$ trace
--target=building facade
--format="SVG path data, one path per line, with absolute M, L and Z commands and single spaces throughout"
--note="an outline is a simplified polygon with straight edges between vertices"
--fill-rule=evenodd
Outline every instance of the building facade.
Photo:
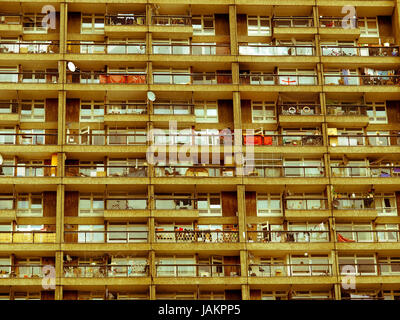
M 400 299 L 400 55 L 400 13 L 398 0 L 349 1 L 305 0 L 281 1 L 239 0 L 174 0 L 144 1 L 102 0 L 0 1 L 0 299 L 82 300 L 87 299 L 211 299 L 275 300 L 290 299 Z

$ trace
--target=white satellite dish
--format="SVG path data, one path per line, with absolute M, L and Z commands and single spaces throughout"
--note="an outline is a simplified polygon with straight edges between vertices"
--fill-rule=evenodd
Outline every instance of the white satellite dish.
M 0 153 L 0 165 L 4 164 L 3 163 L 3 157 Z
M 75 64 L 74 63 L 70 61 L 70 62 L 67 63 L 67 65 L 68 69 L 72 72 L 75 72 L 76 68 Z
M 147 95 L 148 100 L 153 101 L 157 100 L 156 99 L 156 95 L 153 93 L 155 92 L 149 91 L 148 90 Z

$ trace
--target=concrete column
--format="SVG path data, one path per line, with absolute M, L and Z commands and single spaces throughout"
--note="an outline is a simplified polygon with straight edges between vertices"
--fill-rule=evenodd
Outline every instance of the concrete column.
M 56 251 L 55 255 L 55 259 L 56 279 L 55 299 L 56 300 L 63 300 L 63 288 L 60 284 L 63 277 L 63 252 L 61 251 Z
M 239 241 L 242 243 L 246 241 L 246 217 L 245 196 L 245 186 L 243 185 L 238 185 L 237 187 L 237 191 L 238 211 L 238 217 L 239 237 Z
M 60 244 L 63 243 L 64 239 L 64 185 L 58 185 L 57 188 L 57 192 L 56 209 L 57 207 L 56 216 L 56 243 Z
M 58 94 L 58 139 L 57 143 L 60 147 L 60 145 L 64 145 L 66 142 L 66 131 L 65 127 L 66 107 L 66 92 L 64 91 L 59 91 Z M 60 66 L 59 68 L 59 73 L 60 71 Z M 63 66 L 61 69 L 64 68 Z M 64 64 L 66 63 L 61 63 Z
M 236 6 L 234 5 L 230 5 L 229 8 L 229 16 L 230 34 L 231 54 L 232 55 L 237 55 L 238 53 L 237 33 L 237 19 Z
M 249 285 L 245 284 L 242 284 L 241 286 L 242 296 L 242 300 L 250 300 L 250 292 Z

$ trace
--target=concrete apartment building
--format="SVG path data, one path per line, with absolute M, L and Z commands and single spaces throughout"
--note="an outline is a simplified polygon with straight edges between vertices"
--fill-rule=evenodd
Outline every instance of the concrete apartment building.
M 400 55 L 400 1 L 256 0 L 135 0 L 33 0 L 27 1 L 1 0 L 0 13 L 0 299 L 80 300 L 85 299 L 212 299 L 273 300 L 290 299 L 400 299 Z M 190 144 L 192 160 L 179 161 L 175 153 Z M 200 155 L 219 156 L 218 160 L 199 164 Z M 148 161 L 149 148 L 154 148 L 157 161 Z M 163 150 L 167 152 L 165 160 L 159 158 Z M 231 141 L 237 153 L 229 152 Z

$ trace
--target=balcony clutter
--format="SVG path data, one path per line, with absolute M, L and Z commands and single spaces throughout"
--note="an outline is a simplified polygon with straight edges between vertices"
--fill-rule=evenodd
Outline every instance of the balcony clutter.
M 124 83 L 133 84 L 131 83 L 138 84 L 146 84 L 146 76 L 144 75 L 99 75 L 99 78 L 100 84 L 113 83 L 120 83 L 118 84 Z

